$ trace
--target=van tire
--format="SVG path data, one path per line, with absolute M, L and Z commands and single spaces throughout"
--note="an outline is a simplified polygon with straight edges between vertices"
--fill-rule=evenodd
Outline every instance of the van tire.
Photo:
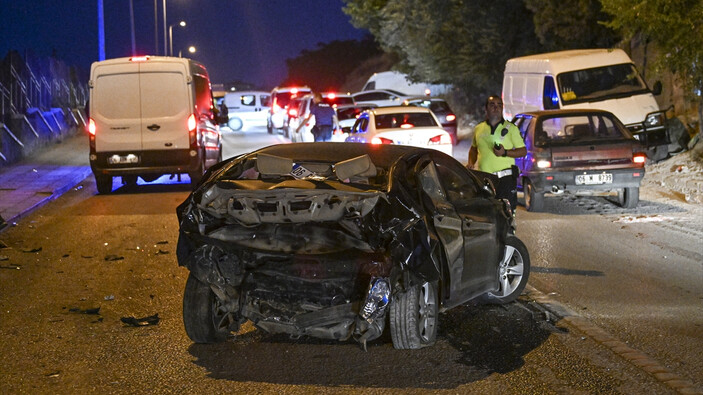
M 113 176 L 99 175 L 95 174 L 96 186 L 99 194 L 108 194 L 112 192 Z
M 243 121 L 238 117 L 233 117 L 229 119 L 228 124 L 229 128 L 234 131 L 238 131 L 242 129 L 243 127 Z
M 194 190 L 195 188 L 202 178 L 205 171 L 205 153 L 201 152 L 198 159 L 199 161 L 199 165 L 197 169 L 193 171 L 188 173 L 191 180 L 191 186 Z
M 534 212 L 542 211 L 544 206 L 544 194 L 536 191 L 532 183 L 529 179 L 524 179 L 523 184 L 525 207 L 527 211 Z
M 634 208 L 637 206 L 639 199 L 639 187 L 632 187 L 630 188 L 624 188 L 618 191 L 618 202 L 621 207 L 626 208 Z

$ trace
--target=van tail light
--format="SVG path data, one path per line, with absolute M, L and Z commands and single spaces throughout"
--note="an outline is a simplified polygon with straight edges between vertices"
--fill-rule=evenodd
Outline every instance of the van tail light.
M 446 144 L 450 144 L 452 143 L 451 138 L 451 136 L 447 134 L 440 134 L 429 139 L 428 144 L 429 145 Z
M 380 137 L 373 137 L 371 141 L 371 144 L 377 145 L 384 144 L 393 144 L 393 141 L 389 139 Z
M 149 56 L 133 56 L 135 57 L 131 57 L 130 60 L 132 62 L 144 62 L 148 60 L 149 60 Z
M 96 132 L 96 126 L 95 121 L 91 118 L 89 118 L 88 123 L 87 129 L 88 133 L 92 136 L 95 136 Z
M 290 108 L 288 111 L 288 113 L 289 117 L 293 117 L 293 118 L 297 117 L 298 113 L 296 109 Z
M 643 153 L 635 153 L 633 156 L 633 163 L 638 164 L 645 164 L 646 160 L 646 155 Z
M 194 132 L 196 128 L 196 121 L 195 114 L 191 114 L 188 118 L 187 123 L 188 131 L 190 132 Z
M 456 120 L 456 116 L 453 114 L 449 114 L 447 115 L 446 116 L 446 121 L 454 121 Z

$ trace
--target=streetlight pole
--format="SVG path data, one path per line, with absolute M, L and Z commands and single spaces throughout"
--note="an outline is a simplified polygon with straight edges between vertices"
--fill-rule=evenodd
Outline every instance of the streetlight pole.
M 169 44 L 170 42 L 169 48 L 170 48 L 169 52 L 170 56 L 173 56 L 173 26 L 175 25 L 170 25 L 169 28 Z M 184 21 L 180 21 L 178 24 L 179 26 L 184 27 L 186 26 L 186 22 Z
M 163 24 L 164 34 L 164 54 L 168 56 L 167 35 L 167 21 L 166 0 L 162 0 L 163 10 L 163 18 L 164 26 Z
M 154 55 L 158 55 L 159 50 L 159 46 L 158 41 L 159 43 L 158 34 L 158 0 L 154 0 L 154 20 L 155 42 Z

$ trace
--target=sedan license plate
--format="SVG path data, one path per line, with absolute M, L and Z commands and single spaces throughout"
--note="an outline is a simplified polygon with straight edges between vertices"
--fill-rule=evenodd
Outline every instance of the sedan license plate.
M 109 164 L 134 164 L 139 162 L 139 158 L 138 156 L 134 154 L 122 155 L 115 155 L 108 156 L 107 160 Z
M 597 174 L 590 174 L 576 175 L 575 180 L 576 185 L 588 185 L 609 184 L 613 182 L 613 175 L 610 173 L 601 173 Z

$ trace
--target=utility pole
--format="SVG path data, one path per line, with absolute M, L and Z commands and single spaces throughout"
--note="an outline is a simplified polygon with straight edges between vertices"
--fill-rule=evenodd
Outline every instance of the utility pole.
M 133 0 L 130 0 L 129 3 L 130 14 L 131 34 L 132 56 L 136 56 L 136 49 L 135 34 L 134 15 L 133 4 Z
M 99 56 L 99 61 L 105 60 L 105 46 L 104 23 L 103 0 L 97 0 L 98 16 L 98 34 Z

